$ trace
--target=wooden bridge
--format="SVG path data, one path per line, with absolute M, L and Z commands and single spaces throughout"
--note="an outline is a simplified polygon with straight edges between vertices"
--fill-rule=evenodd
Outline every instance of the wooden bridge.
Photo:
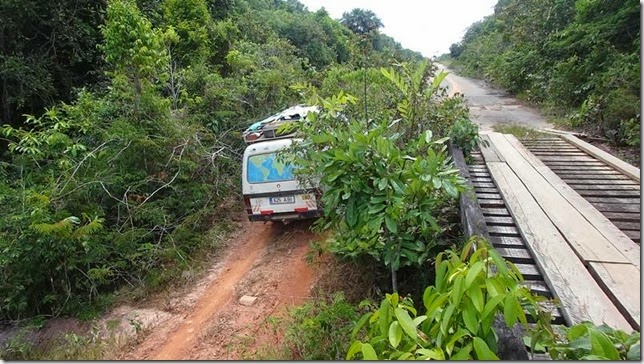
M 599 324 L 605 323 L 630 333 L 633 329 L 640 330 L 640 170 L 571 135 L 550 135 L 522 141 L 511 135 L 496 133 L 481 134 L 483 141 L 479 151 L 472 152 L 473 162 L 467 164 L 459 152 L 453 153 L 456 164 L 473 188 L 475 196 L 464 194 L 461 198 L 461 215 L 468 235 L 478 234 L 487 237 L 502 256 L 515 263 L 523 274 L 527 285 L 536 293 L 559 299 L 561 305 L 553 314 L 555 323 L 571 325 L 587 320 Z

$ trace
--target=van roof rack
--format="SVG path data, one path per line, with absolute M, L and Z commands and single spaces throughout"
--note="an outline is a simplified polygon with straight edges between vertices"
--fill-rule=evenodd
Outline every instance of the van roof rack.
M 308 106 L 304 104 L 300 104 L 286 109 L 265 119 L 256 122 L 249 126 L 242 134 L 244 141 L 248 144 L 274 139 L 289 138 L 293 137 L 297 131 L 297 127 L 278 133 L 279 127 L 289 122 L 299 121 L 306 117 L 309 112 L 319 113 L 319 108 L 316 106 Z

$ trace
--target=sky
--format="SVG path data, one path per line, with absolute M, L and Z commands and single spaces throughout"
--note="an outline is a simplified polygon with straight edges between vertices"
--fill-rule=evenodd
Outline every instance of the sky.
M 380 31 L 392 37 L 404 47 L 421 53 L 426 57 L 438 56 L 449 51 L 450 45 L 461 40 L 467 28 L 473 23 L 492 13 L 497 0 L 299 0 L 311 11 L 315 11 L 323 7 L 327 10 L 332 18 L 340 19 L 343 13 L 356 8 L 368 9 L 374 12 L 385 26 Z

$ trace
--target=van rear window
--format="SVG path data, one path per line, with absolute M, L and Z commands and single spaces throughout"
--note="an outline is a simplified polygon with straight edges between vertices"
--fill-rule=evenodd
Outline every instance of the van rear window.
M 293 166 L 287 163 L 282 163 L 276 159 L 276 153 L 267 153 L 265 154 L 259 154 L 248 157 L 247 170 L 247 178 L 249 183 L 262 183 L 286 181 L 295 179 L 293 172 Z

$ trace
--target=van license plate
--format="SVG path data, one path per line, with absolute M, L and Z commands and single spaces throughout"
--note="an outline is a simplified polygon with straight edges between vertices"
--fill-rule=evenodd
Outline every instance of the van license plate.
M 286 204 L 291 204 L 295 202 L 295 200 L 294 196 L 282 196 L 280 197 L 270 197 L 269 201 L 271 205 Z

